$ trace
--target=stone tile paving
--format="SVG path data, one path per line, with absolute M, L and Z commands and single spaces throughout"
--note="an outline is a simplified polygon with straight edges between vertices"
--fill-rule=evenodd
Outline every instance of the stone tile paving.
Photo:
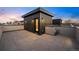
M 71 50 L 75 50 L 73 46 L 73 44 L 72 39 L 71 39 L 67 37 L 57 35 L 59 36 L 53 36 L 45 34 L 41 35 L 38 35 L 34 33 L 24 30 L 22 30 L 20 31 L 6 32 L 3 33 L 2 38 L 0 41 L 0 50 L 3 51 L 1 50 L 6 51 L 61 51 L 66 50 L 70 51 Z

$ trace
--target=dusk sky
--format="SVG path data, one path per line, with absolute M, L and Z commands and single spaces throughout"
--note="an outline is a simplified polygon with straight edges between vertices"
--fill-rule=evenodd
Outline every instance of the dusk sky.
M 0 7 L 0 22 L 4 23 L 2 22 L 14 21 L 19 20 L 19 21 L 24 19 L 21 17 L 21 16 L 37 8 L 38 7 Z M 64 20 L 72 19 L 73 20 L 77 20 L 78 22 L 79 18 L 79 8 L 77 7 L 42 7 L 54 15 L 54 18 L 60 18 Z

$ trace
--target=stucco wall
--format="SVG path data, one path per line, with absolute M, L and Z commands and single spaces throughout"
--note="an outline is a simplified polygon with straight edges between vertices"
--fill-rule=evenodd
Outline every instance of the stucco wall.
M 47 34 L 54 35 L 56 31 L 55 28 L 49 27 L 45 27 L 45 33 Z
M 59 35 L 63 35 L 68 37 L 75 38 L 75 34 L 76 36 L 75 32 L 75 28 L 73 27 L 46 27 L 46 33 L 49 34 L 54 34 L 56 31 L 57 29 L 59 32 L 58 36 Z
M 0 39 L 1 41 L 2 31 L 2 30 L 0 30 Z
M 76 28 L 76 39 L 79 43 L 79 28 Z
M 2 36 L 3 31 L 4 32 L 6 32 L 13 31 L 24 30 L 24 26 L 23 25 L 17 26 L 13 25 L 15 26 L 11 25 L 13 26 L 0 26 L 0 40 Z

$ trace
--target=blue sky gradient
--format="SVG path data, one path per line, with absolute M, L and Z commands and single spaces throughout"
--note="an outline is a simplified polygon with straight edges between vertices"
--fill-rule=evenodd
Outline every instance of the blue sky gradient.
M 42 7 L 54 15 L 54 18 L 61 18 L 61 19 L 76 19 L 77 20 L 79 19 L 79 7 Z M 2 17 L 2 15 L 7 15 L 8 17 L 10 17 L 9 15 L 11 14 L 11 15 L 14 15 L 16 19 L 17 18 L 16 16 L 19 16 L 20 18 L 17 19 L 20 19 L 22 15 L 26 14 L 27 13 L 37 8 L 37 7 L 0 7 L 0 17 Z M 15 15 L 16 13 L 17 15 Z M 6 18 L 5 16 L 4 17 Z M 4 20 L 7 21 L 7 20 Z M 11 16 L 11 17 L 13 17 Z M 2 21 L 1 21 L 2 22 Z M 4 22 L 4 21 L 3 22 Z

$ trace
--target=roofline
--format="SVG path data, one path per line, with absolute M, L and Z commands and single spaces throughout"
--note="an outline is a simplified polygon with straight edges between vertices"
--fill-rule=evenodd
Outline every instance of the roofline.
M 26 14 L 25 13 L 22 17 L 24 18 L 33 14 L 36 14 L 37 12 L 41 12 L 46 14 L 52 17 L 54 16 L 46 10 L 44 9 L 39 7 L 31 11 Z M 45 10 L 45 12 L 43 11 Z M 39 10 L 36 10 L 37 9 Z M 43 10 L 40 10 L 41 9 Z M 36 12 L 33 12 L 34 11 Z M 31 13 L 32 12 L 34 13 Z
M 55 17 L 52 15 L 50 15 L 46 13 L 41 11 L 37 11 L 37 12 L 27 15 L 26 14 L 22 16 L 24 18 L 37 13 L 40 12 L 48 15 L 52 17 Z

